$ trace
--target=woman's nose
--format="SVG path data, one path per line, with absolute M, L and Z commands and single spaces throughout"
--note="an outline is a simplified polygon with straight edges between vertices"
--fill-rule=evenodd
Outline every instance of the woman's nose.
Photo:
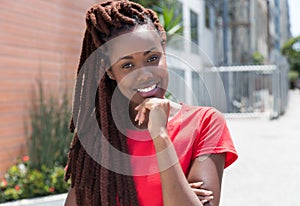
M 153 74 L 150 68 L 148 67 L 142 67 L 138 69 L 137 70 L 137 81 L 145 81 L 150 80 L 153 76 Z

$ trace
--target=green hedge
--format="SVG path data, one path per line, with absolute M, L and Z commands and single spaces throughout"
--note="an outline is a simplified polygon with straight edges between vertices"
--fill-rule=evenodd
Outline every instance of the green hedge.
M 28 109 L 30 120 L 25 124 L 26 132 L 26 136 L 28 139 L 28 156 L 25 156 L 18 161 L 7 171 L 3 179 L 0 179 L 0 202 L 47 195 L 52 194 L 66 193 L 70 185 L 64 181 L 64 167 L 66 166 L 67 154 L 72 137 L 72 134 L 68 131 L 68 127 L 71 114 L 71 108 L 67 90 L 62 90 L 62 93 L 54 95 L 49 88 L 45 91 L 42 81 L 37 81 L 37 91 L 32 93 L 31 103 Z
M 54 194 L 58 194 L 67 192 L 70 184 L 64 181 L 64 174 L 65 172 L 63 166 L 56 166 L 52 168 L 49 168 L 44 165 L 41 168 L 41 170 L 35 169 L 31 167 L 31 161 L 29 160 L 29 156 L 24 156 L 21 161 L 20 159 L 16 164 L 9 168 L 4 177 L 0 182 L 0 203 L 6 202 L 8 201 L 21 199 L 42 196 Z

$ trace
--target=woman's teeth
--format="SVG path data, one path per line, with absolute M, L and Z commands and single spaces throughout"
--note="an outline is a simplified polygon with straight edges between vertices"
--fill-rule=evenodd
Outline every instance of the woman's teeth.
M 153 85 L 142 89 L 137 89 L 138 92 L 143 92 L 143 93 L 152 91 L 152 90 L 156 88 L 156 84 Z

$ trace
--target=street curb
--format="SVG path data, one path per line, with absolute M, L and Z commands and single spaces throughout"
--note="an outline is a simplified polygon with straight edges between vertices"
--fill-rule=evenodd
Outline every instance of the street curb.
M 24 206 L 28 205 L 32 206 L 39 205 L 43 205 L 48 204 L 46 205 L 51 205 L 52 201 L 54 203 L 59 201 L 64 202 L 67 196 L 67 193 L 63 193 L 65 194 L 54 195 L 42 197 L 27 199 L 26 199 L 10 202 L 0 204 L 0 206 L 17 206 L 24 205 Z M 57 205 L 56 203 L 55 205 Z

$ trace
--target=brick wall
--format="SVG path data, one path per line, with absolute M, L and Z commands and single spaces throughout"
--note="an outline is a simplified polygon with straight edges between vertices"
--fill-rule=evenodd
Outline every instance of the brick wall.
M 24 130 L 24 122 L 27 117 L 28 107 L 32 88 L 36 87 L 36 79 L 42 78 L 47 90 L 53 90 L 68 86 L 71 94 L 74 81 L 74 75 L 78 63 L 82 39 L 85 26 L 84 18 L 86 10 L 97 1 L 93 0 L 86 0 L 82 1 L 64 0 L 2 0 L 0 8 L 0 178 L 8 167 L 14 163 L 18 157 L 26 154 L 26 140 Z

